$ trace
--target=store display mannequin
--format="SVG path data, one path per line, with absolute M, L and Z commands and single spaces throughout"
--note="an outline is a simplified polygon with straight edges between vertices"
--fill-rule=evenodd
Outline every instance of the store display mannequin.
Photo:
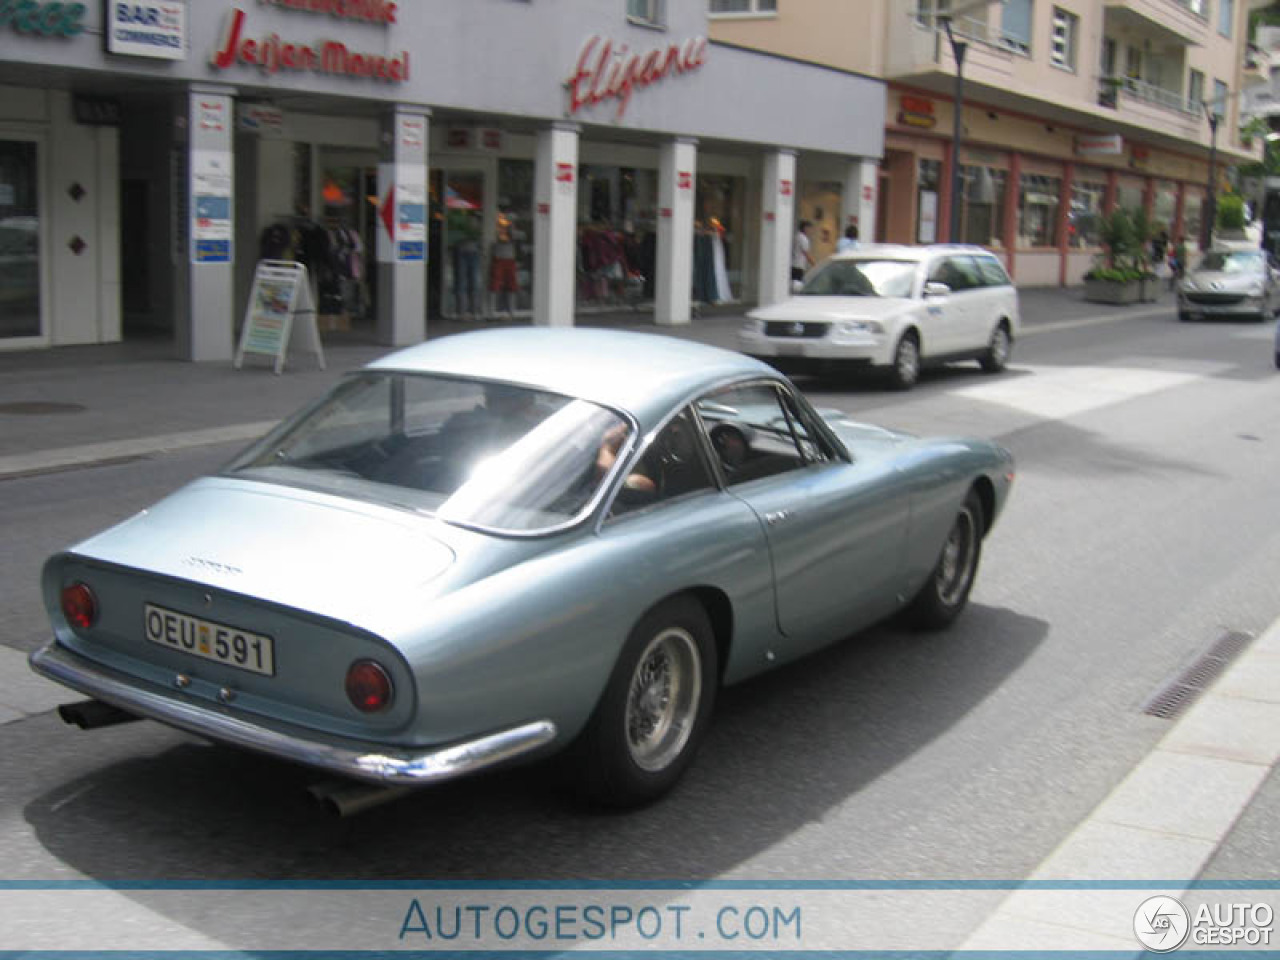
M 512 235 L 511 218 L 504 212 L 499 212 L 495 240 L 490 252 L 490 291 L 493 296 L 493 310 L 496 316 L 500 309 L 508 320 L 513 319 L 518 282 L 515 245 Z

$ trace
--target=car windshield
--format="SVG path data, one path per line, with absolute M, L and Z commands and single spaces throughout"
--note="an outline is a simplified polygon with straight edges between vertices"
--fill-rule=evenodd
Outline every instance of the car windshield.
M 805 281 L 798 294 L 804 296 L 854 296 L 904 298 L 910 298 L 918 263 L 906 260 L 868 259 L 832 259 L 819 266 Z
M 1253 251 L 1210 251 L 1204 255 L 1198 268 L 1200 271 L 1229 273 L 1254 273 L 1262 271 L 1264 264 L 1263 253 Z
M 617 413 L 593 403 L 543 391 L 487 381 L 376 371 L 352 375 L 316 404 L 285 423 L 226 467 L 225 475 L 291 485 L 408 508 L 455 524 L 499 532 L 534 532 L 560 526 L 580 516 L 592 503 L 605 478 L 595 462 L 606 433 L 629 441 L 631 427 Z

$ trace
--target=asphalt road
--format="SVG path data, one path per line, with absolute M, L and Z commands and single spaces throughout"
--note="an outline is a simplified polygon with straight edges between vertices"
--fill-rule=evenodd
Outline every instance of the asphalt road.
M 1169 723 L 1140 712 L 1149 694 L 1226 631 L 1260 632 L 1280 614 L 1280 533 L 1275 526 L 1275 478 L 1280 472 L 1280 377 L 1273 367 L 1270 324 L 1179 324 L 1169 315 L 1044 330 L 1019 342 L 1010 372 L 991 378 L 966 365 L 931 374 L 910 395 L 887 393 L 874 383 L 803 382 L 815 404 L 920 433 L 966 433 L 996 437 L 1016 453 L 1019 474 L 1009 508 L 989 539 L 969 611 L 947 633 L 918 635 L 888 624 L 762 679 L 726 691 L 705 748 L 677 792 L 650 809 L 617 817 L 578 808 L 562 794 L 552 768 L 511 770 L 419 793 L 351 821 L 331 821 L 304 796 L 309 772 L 202 744 L 149 722 L 80 733 L 48 714 L 0 727 L 0 845 L 4 879 L 485 879 L 1016 880 L 1027 875 L 1157 741 Z M 130 513 L 230 456 L 234 448 L 212 447 L 0 483 L 0 631 L 7 645 L 30 650 L 46 635 L 34 585 L 45 554 Z M 1252 861 L 1248 845 L 1215 863 L 1239 877 Z M 977 917 L 938 918 L 958 940 Z

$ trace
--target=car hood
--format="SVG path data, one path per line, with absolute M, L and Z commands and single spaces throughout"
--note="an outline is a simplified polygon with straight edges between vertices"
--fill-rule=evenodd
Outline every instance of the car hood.
M 1265 282 L 1263 275 L 1258 273 L 1227 273 L 1216 271 L 1198 271 L 1187 274 L 1183 282 L 1184 288 L 1193 290 L 1220 291 L 1232 292 L 1245 290 Z
M 217 477 L 196 481 L 130 519 L 72 548 L 73 554 L 158 575 L 195 582 L 349 622 L 358 622 L 366 611 L 436 579 L 453 565 L 457 553 L 446 541 L 450 530 L 431 518 L 293 488 Z
M 833 322 L 842 320 L 870 318 L 875 319 L 885 318 L 909 310 L 918 305 L 919 301 L 897 298 L 867 297 L 804 296 L 794 297 L 782 302 L 750 311 L 747 317 L 765 321 L 780 321 Z

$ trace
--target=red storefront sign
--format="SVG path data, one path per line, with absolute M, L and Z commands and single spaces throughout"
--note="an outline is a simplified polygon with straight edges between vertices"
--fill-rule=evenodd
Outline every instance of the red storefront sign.
M 677 188 L 681 190 L 687 190 L 692 189 L 692 174 L 688 171 L 679 171 L 677 174 Z
M 645 88 L 673 74 L 680 75 L 698 69 L 706 60 L 707 42 L 706 37 L 695 37 L 679 43 L 641 53 L 631 52 L 626 44 L 614 45 L 613 41 L 603 41 L 599 35 L 593 35 L 584 42 L 576 68 L 568 80 L 571 114 L 586 106 L 593 106 L 609 99 L 618 100 L 617 117 L 621 118 L 635 90 Z
M 319 40 L 312 44 L 292 42 L 273 32 L 258 39 L 244 36 L 246 15 L 240 8 L 232 8 L 217 49 L 211 59 L 213 68 L 223 70 L 237 65 L 258 66 L 264 73 L 275 74 L 283 71 L 308 72 L 353 77 L 365 77 L 389 83 L 403 83 L 409 80 L 410 65 L 409 52 L 405 50 L 394 56 L 353 51 L 338 40 Z

